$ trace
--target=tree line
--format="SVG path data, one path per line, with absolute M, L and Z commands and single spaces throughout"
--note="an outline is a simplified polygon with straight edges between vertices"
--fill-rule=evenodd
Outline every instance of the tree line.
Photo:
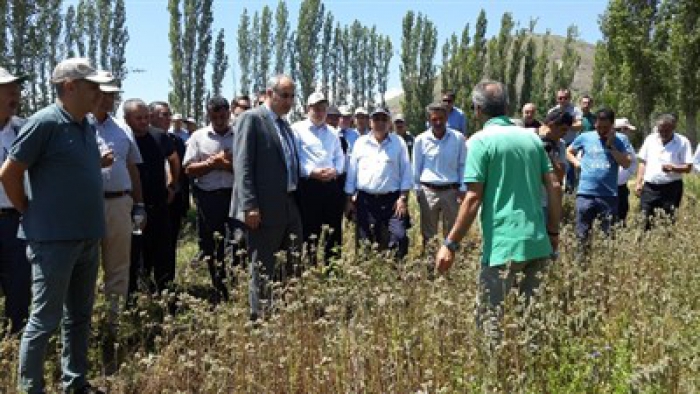
M 435 99 L 437 86 L 456 92 L 456 104 L 473 120 L 469 95 L 472 86 L 485 77 L 505 82 L 511 99 L 510 115 L 516 115 L 523 103 L 534 102 L 541 114 L 554 104 L 556 89 L 571 86 L 581 60 L 578 28 L 569 26 L 560 57 L 554 55 L 552 33 L 536 34 L 537 19 L 524 26 L 509 13 L 501 15 L 499 31 L 492 37 L 486 37 L 488 18 L 483 9 L 475 20 L 439 44 L 436 24 L 426 16 L 410 11 L 403 17 L 401 43 L 395 43 L 376 26 L 367 26 L 358 20 L 342 25 L 320 0 L 304 0 L 299 3 L 297 25 L 292 27 L 287 2 L 280 0 L 275 9 L 265 5 L 260 12 L 242 11 L 234 33 L 214 29 L 213 0 L 168 0 L 170 56 L 170 90 L 168 97 L 174 110 L 204 120 L 203 104 L 210 95 L 257 94 L 272 74 L 288 73 L 298 82 L 299 112 L 304 98 L 314 91 L 323 91 L 335 105 L 349 104 L 354 107 L 385 105 L 392 58 L 397 55 L 403 96 L 400 104 L 411 130 L 417 132 L 424 127 L 423 107 Z M 596 44 L 594 72 L 590 92 L 582 92 L 628 116 L 648 133 L 654 113 L 665 111 L 678 112 L 692 142 L 696 142 L 697 118 L 700 96 L 700 2 L 693 0 L 611 0 L 599 22 L 603 38 Z M 30 75 L 21 112 L 28 114 L 56 99 L 49 82 L 52 69 L 61 58 L 83 55 L 121 79 L 127 78 L 126 47 L 129 40 L 124 0 L 83 0 L 64 9 L 62 0 L 0 1 L 0 64 L 13 72 Z M 222 92 L 224 78 L 232 78 L 233 92 Z M 471 122 L 471 131 L 480 126 Z M 235 49 L 235 60 L 228 55 Z
M 126 57 L 126 45 L 129 39 L 126 23 L 126 12 L 124 0 L 80 0 L 76 6 L 70 5 L 62 14 L 62 0 L 2 0 L 0 4 L 0 65 L 19 75 L 29 75 L 30 79 L 24 88 L 27 94 L 23 94 L 22 114 L 29 114 L 47 105 L 55 100 L 55 93 L 50 84 L 50 77 L 55 65 L 64 58 L 78 56 L 90 58 L 92 63 L 105 70 L 110 70 L 117 78 L 122 79 L 127 76 Z

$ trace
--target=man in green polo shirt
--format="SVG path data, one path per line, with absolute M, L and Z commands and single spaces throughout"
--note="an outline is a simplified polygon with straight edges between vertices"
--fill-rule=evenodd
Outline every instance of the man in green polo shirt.
M 78 393 L 87 392 L 90 386 L 86 379 L 88 367 L 88 342 L 98 268 L 98 241 L 105 233 L 100 153 L 94 131 L 85 116 L 93 109 L 100 95 L 99 83 L 111 82 L 105 77 L 100 77 L 86 59 L 74 58 L 59 63 L 53 72 L 51 81 L 55 87 L 58 98 L 57 102 L 35 113 L 21 129 L 0 172 L 0 178 L 10 201 L 23 216 L 19 236 L 27 240 L 27 255 L 32 267 L 32 310 L 20 344 L 19 367 L 19 392 L 44 393 L 44 360 L 50 336 L 62 322 L 62 383 L 65 391 Z M 28 193 L 24 189 L 25 171 L 28 175 Z
M 508 104 L 507 93 L 503 84 L 493 81 L 485 81 L 478 84 L 471 93 L 476 116 L 485 123 L 483 130 L 470 138 L 464 180 L 468 187 L 467 194 L 461 205 L 457 220 L 436 257 L 436 268 L 443 273 L 451 267 L 460 241 L 465 237 L 481 207 L 481 223 L 483 238 L 480 279 L 482 305 L 479 315 L 479 324 L 495 320 L 496 324 L 487 329 L 498 329 L 499 307 L 512 287 L 518 289 L 528 299 L 539 285 L 538 274 L 544 270 L 547 261 L 557 247 L 560 215 L 560 198 L 556 190 L 559 186 L 541 141 L 537 135 L 531 131 L 514 125 L 506 115 Z M 545 226 L 544 214 L 541 208 L 542 186 L 544 184 L 548 199 L 548 221 Z

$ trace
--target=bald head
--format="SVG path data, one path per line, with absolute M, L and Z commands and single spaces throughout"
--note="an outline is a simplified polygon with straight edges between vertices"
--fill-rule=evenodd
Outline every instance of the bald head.
M 536 113 L 536 106 L 532 103 L 526 103 L 522 108 L 522 119 L 525 121 L 529 121 L 533 120 Z
M 290 111 L 295 101 L 295 83 L 293 79 L 286 75 L 280 74 L 272 77 L 268 80 L 266 91 L 266 103 L 274 113 L 275 113 L 279 116 L 284 116 Z

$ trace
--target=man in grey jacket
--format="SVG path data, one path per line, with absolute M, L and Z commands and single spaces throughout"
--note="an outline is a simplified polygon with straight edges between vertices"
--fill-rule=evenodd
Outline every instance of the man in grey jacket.
M 283 117 L 289 112 L 294 102 L 295 83 L 289 76 L 277 75 L 268 80 L 264 104 L 242 114 L 237 121 L 237 129 L 234 139 L 234 178 L 231 216 L 243 222 L 247 231 L 247 242 L 250 261 L 251 283 L 249 296 L 251 307 L 251 318 L 256 319 L 261 313 L 261 298 L 271 301 L 270 287 L 266 279 L 282 281 L 294 271 L 292 252 L 301 240 L 302 229 L 296 194 L 299 177 L 299 165 L 294 139 L 290 126 Z M 275 253 L 286 250 L 288 256 L 282 264 L 276 264 Z

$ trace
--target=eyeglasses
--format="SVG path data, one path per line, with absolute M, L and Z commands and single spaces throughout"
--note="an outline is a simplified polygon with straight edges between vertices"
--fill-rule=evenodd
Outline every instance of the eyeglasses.
M 451 99 L 442 99 L 443 104 L 444 103 L 448 103 L 448 104 L 453 102 L 455 100 Z
M 570 98 L 567 96 L 560 96 L 556 98 L 558 99 L 556 100 L 561 101 L 566 100 Z
M 276 94 L 283 99 L 289 99 L 297 97 L 295 93 L 280 93 L 276 91 L 275 92 Z
M 159 113 L 158 116 L 162 118 L 171 117 L 172 115 L 172 113 L 170 112 L 161 112 L 163 113 Z
M 243 106 L 239 105 L 238 107 L 244 110 L 245 111 L 249 110 L 252 107 L 248 106 Z
M 372 121 L 377 122 L 387 122 L 388 120 L 388 118 L 386 117 L 374 117 L 373 116 Z

